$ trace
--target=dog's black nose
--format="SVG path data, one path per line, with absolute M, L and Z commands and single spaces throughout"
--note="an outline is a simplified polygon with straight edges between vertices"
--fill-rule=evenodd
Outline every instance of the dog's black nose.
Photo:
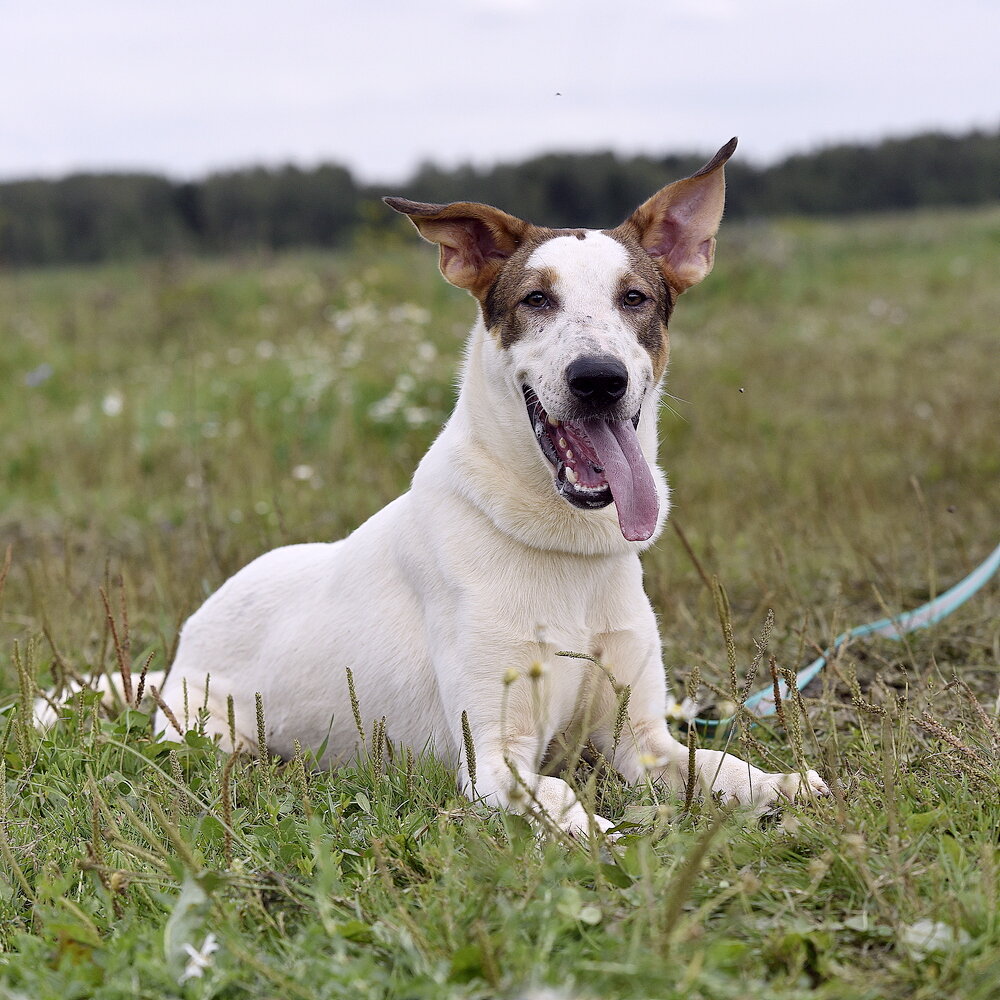
M 610 356 L 580 357 L 567 367 L 565 375 L 570 391 L 581 402 L 594 409 L 608 407 L 617 402 L 625 394 L 628 384 L 628 371 L 621 362 Z

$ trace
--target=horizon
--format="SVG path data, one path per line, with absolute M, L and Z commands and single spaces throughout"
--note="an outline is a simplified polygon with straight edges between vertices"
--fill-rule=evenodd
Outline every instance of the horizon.
M 715 150 L 685 149 L 624 153 L 619 150 L 595 147 L 590 149 L 543 149 L 523 157 L 482 163 L 459 162 L 448 166 L 433 162 L 415 164 L 407 176 L 394 178 L 362 178 L 345 162 L 329 159 L 306 163 L 287 160 L 247 162 L 210 170 L 199 175 L 183 176 L 166 171 L 121 165 L 106 169 L 84 168 L 61 173 L 0 177 L 0 186 L 36 182 L 56 183 L 73 177 L 88 176 L 100 177 L 143 176 L 161 178 L 174 185 L 195 184 L 216 176 L 255 171 L 276 172 L 290 168 L 306 173 L 328 167 L 345 168 L 359 187 L 366 188 L 391 185 L 405 185 L 412 182 L 421 169 L 429 166 L 446 173 L 468 168 L 483 174 L 504 166 L 518 166 L 533 160 L 550 156 L 596 156 L 609 154 L 622 161 L 643 158 L 655 160 L 669 158 L 709 158 Z M 754 160 L 748 163 L 738 147 L 732 161 L 756 170 L 766 170 L 794 158 L 812 156 L 834 148 L 875 148 L 885 143 L 904 142 L 927 136 L 942 136 L 949 139 L 961 140 L 977 135 L 1000 138 L 1000 119 L 995 126 L 971 127 L 963 130 L 929 129 L 902 134 L 888 134 L 867 140 L 847 140 L 819 143 L 807 149 L 792 149 L 770 160 Z

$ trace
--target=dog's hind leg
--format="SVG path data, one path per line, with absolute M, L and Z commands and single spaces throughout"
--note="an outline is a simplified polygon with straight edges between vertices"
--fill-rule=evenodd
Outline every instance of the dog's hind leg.
M 229 697 L 222 682 L 210 677 L 184 676 L 175 666 L 158 695 L 158 708 L 154 721 L 154 732 L 163 731 L 168 739 L 175 739 L 183 736 L 188 729 L 197 729 L 210 738 L 218 738 L 220 747 L 228 753 L 240 749 L 246 752 L 256 752 L 258 745 L 257 731 L 254 722 L 256 715 L 254 706 L 243 698 L 235 697 L 230 717 Z
M 72 681 L 60 693 L 49 692 L 34 701 L 34 723 L 37 728 L 44 730 L 54 725 L 61 716 L 61 708 L 68 706 L 74 696 L 84 687 L 80 684 Z M 101 697 L 101 702 L 107 709 L 114 711 L 123 708 L 125 703 L 121 678 L 116 675 L 101 675 L 92 683 L 86 685 L 86 689 L 96 691 Z M 146 677 L 147 692 L 150 685 L 159 685 L 163 683 L 164 671 L 152 671 Z M 138 687 L 139 678 L 135 675 L 132 679 L 133 691 Z

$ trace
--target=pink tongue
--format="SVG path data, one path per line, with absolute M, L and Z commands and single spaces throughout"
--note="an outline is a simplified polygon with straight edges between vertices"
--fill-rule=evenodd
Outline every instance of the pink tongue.
M 630 420 L 612 423 L 602 420 L 586 420 L 582 424 L 604 468 L 608 484 L 615 502 L 622 534 L 627 540 L 640 541 L 648 539 L 656 528 L 658 513 L 658 498 L 653 477 L 642 451 L 634 428 Z

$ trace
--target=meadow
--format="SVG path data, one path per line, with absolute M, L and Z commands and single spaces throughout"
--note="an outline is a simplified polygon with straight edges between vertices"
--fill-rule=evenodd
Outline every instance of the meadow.
M 452 774 L 428 756 L 386 744 L 366 718 L 367 750 L 359 764 L 329 774 L 310 767 L 309 747 L 294 761 L 222 753 L 200 733 L 195 709 L 183 738 L 151 739 L 148 705 L 105 714 L 90 695 L 74 700 L 62 724 L 41 735 L 30 724 L 30 697 L 67 677 L 167 666 L 182 620 L 235 569 L 277 544 L 341 537 L 399 493 L 447 414 L 474 302 L 439 279 L 433 250 L 400 228 L 398 236 L 360 238 L 351 253 L 288 253 L 0 272 L 0 997 L 609 998 L 991 998 L 1000 996 L 1000 594 L 994 583 L 940 625 L 901 641 L 856 640 L 777 718 L 735 728 L 729 738 L 758 765 L 787 770 L 807 761 L 829 779 L 835 795 L 757 820 L 623 784 L 612 771 L 581 766 L 572 778 L 626 833 L 612 845 L 566 842 L 457 795 Z M 997 375 L 1000 207 L 827 221 L 786 219 L 723 225 L 715 273 L 678 303 L 660 449 L 673 489 L 673 523 L 643 563 L 664 639 L 664 667 L 676 692 L 722 703 L 770 681 L 768 666 L 796 669 L 845 628 L 919 605 L 965 575 L 997 545 L 999 464 Z

